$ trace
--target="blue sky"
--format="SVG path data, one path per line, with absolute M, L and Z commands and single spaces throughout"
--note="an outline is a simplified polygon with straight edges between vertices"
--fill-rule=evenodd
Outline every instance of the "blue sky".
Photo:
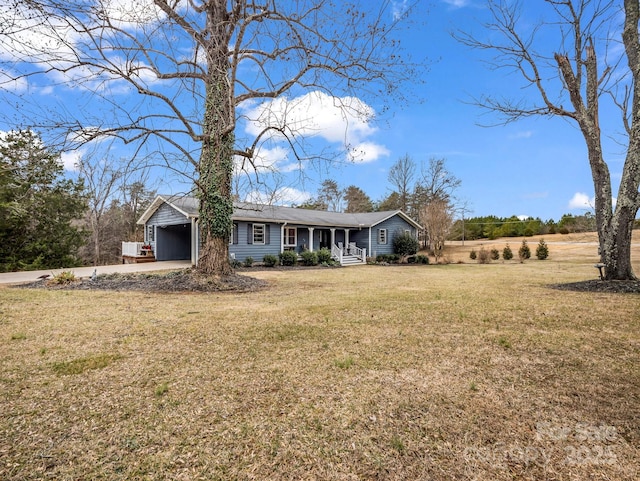
M 322 179 L 335 179 L 341 187 L 357 185 L 374 200 L 381 200 L 390 193 L 388 170 L 398 158 L 408 154 L 419 164 L 433 158 L 445 158 L 448 169 L 463 182 L 456 196 L 469 207 L 465 216 L 495 215 L 499 216 L 524 215 L 557 220 L 565 213 L 581 214 L 590 209 L 593 187 L 583 139 L 576 126 L 559 118 L 531 118 L 504 126 L 482 127 L 478 124 L 496 124 L 498 118 L 469 103 L 472 98 L 485 94 L 527 96 L 536 93 L 522 90 L 520 78 L 505 71 L 491 71 L 486 65 L 487 54 L 461 45 L 450 34 L 455 30 L 473 31 L 481 36 L 480 23 L 488 19 L 484 0 L 433 0 L 419 4 L 409 27 L 402 34 L 403 45 L 414 58 L 427 58 L 431 64 L 421 83 L 416 83 L 417 101 L 395 108 L 373 121 L 345 117 L 331 108 L 332 100 L 313 93 L 269 104 L 271 116 L 284 111 L 295 120 L 313 118 L 315 125 L 306 127 L 312 138 L 310 145 L 340 147 L 346 140 L 358 153 L 351 158 L 319 172 L 303 164 L 305 182 L 300 182 L 300 173 L 293 169 L 295 163 L 285 145 L 276 141 L 262 149 L 258 163 L 278 169 L 283 175 L 278 186 L 280 203 L 299 203 L 316 194 Z M 0 75 L 0 83 L 5 90 L 36 103 L 57 99 L 62 104 L 77 108 L 88 105 L 86 95 L 64 83 L 61 78 L 51 78 L 51 84 L 34 77 L 17 83 L 4 81 L 11 73 L 7 66 L 16 60 L 7 48 L 0 50 L 0 60 L 4 61 Z M 179 193 L 188 189 L 189 182 L 165 170 L 155 170 L 153 187 L 164 193 Z M 615 195 L 624 157 L 621 147 L 610 141 L 605 147 L 612 174 Z M 548 9 L 542 0 L 524 2 L 523 25 L 527 28 L 539 21 Z M 264 121 L 265 104 L 250 103 L 241 107 L 244 114 Z M 238 136 L 249 136 L 257 131 L 256 121 L 239 126 Z M 73 164 L 85 151 L 66 153 L 63 157 L 71 172 Z M 145 4 L 148 0 L 108 0 L 119 7 Z M 127 147 L 113 146 L 112 156 L 128 156 Z M 391 1 L 391 10 L 402 11 L 407 1 Z M 372 115 L 377 107 L 374 100 L 369 102 Z M 4 122 L 0 130 L 7 130 L 14 127 Z M 553 42 L 551 35 L 545 42 Z M 352 102 L 365 102 L 356 98 Z

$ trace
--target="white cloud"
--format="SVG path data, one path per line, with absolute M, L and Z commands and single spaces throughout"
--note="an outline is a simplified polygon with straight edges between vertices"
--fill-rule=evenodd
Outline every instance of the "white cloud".
M 288 160 L 289 151 L 285 148 L 281 146 L 276 146 L 272 148 L 261 146 L 251 160 L 251 165 L 248 159 L 240 156 L 236 158 L 236 174 L 238 174 L 242 171 L 250 171 L 254 170 L 260 173 L 277 170 L 279 171 L 283 171 L 283 166 Z
M 520 214 L 522 215 L 518 215 L 517 217 L 520 221 L 524 221 L 530 219 L 530 216 L 528 215 Z
M 403 15 L 407 12 L 408 8 L 408 0 L 403 0 L 399 1 L 392 1 L 392 10 L 393 20 L 397 20 L 403 17 Z
M 253 136 L 258 136 L 269 128 L 277 128 L 290 137 L 301 137 L 321 139 L 331 144 L 335 144 L 350 151 L 350 160 L 358 162 L 369 162 L 389 153 L 386 147 L 367 140 L 378 131 L 372 124 L 375 114 L 375 110 L 357 97 L 332 97 L 318 90 L 292 99 L 283 97 L 260 103 L 247 103 L 241 107 L 243 117 L 247 119 L 245 131 Z M 284 140 L 284 134 L 273 129 L 270 138 L 274 143 Z
M 5 4 L 0 6 L 0 16 L 4 21 L 3 35 L 0 44 L 0 59 L 18 62 L 24 61 L 37 63 L 50 61 L 55 58 L 60 59 L 69 59 L 73 58 L 71 45 L 75 43 L 77 35 L 69 25 L 62 20 L 47 16 L 28 8 L 22 4 L 17 6 Z
M 371 142 L 363 142 L 349 149 L 348 156 L 348 160 L 358 163 L 366 163 L 374 161 L 381 157 L 387 157 L 390 155 L 390 151 L 385 146 Z
M 461 8 L 466 6 L 470 4 L 472 0 L 443 0 L 444 2 L 445 3 L 455 8 Z
M 510 135 L 509 136 L 510 139 L 526 139 L 531 138 L 534 134 L 534 132 L 530 130 L 526 130 L 528 131 L 521 131 L 514 133 Z
M 81 161 L 82 157 L 82 152 L 75 150 L 77 151 L 66 152 L 62 152 L 60 156 L 60 160 L 63 166 L 66 171 L 73 172 L 78 171 L 79 165 Z
M 0 88 L 15 93 L 19 93 L 23 92 L 27 90 L 29 86 L 28 82 L 26 78 L 14 78 L 17 76 L 10 74 L 12 73 L 0 69 Z
M 115 26 L 122 29 L 135 30 L 140 28 L 147 24 L 155 23 L 162 20 L 166 16 L 162 10 L 156 6 L 153 0 L 104 0 L 102 3 L 103 10 L 106 16 L 111 22 Z
M 289 206 L 295 204 L 300 204 L 312 197 L 310 193 L 289 187 L 284 187 L 271 194 L 266 194 L 263 192 L 257 191 L 253 191 L 248 194 L 245 199 L 248 202 L 263 204 L 285 205 Z
M 343 142 L 349 144 L 352 140 L 363 138 L 376 131 L 370 124 L 375 114 L 372 108 L 356 97 L 332 97 L 322 92 L 314 91 L 293 99 L 282 97 L 260 104 L 243 112 L 250 121 L 247 125 L 247 132 L 256 136 L 268 127 L 278 127 L 293 135 L 314 136 L 320 137 L 330 142 Z
M 580 192 L 576 192 L 570 201 L 568 205 L 569 209 L 591 209 L 595 203 L 595 198 L 590 198 L 587 194 Z

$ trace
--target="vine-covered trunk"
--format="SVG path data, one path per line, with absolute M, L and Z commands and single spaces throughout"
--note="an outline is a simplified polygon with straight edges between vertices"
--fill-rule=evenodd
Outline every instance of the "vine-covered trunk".
M 229 70 L 228 51 L 232 27 L 229 23 L 225 0 L 215 0 L 207 3 L 207 19 L 208 41 L 206 47 L 206 55 L 208 67 L 206 78 L 206 92 L 202 148 L 199 165 L 198 194 L 200 202 L 199 221 L 201 237 L 200 258 L 197 266 L 204 274 L 217 276 L 230 274 L 232 270 L 229 260 L 229 241 L 232 230 L 232 221 L 233 205 L 231 193 L 231 185 L 233 170 L 233 151 L 234 147 L 233 122 L 234 116 L 231 99 L 232 93 L 228 75 Z

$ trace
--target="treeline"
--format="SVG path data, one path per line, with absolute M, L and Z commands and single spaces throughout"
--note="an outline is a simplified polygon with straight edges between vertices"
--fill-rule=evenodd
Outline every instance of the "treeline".
M 517 237 L 552 234 L 565 234 L 583 232 L 596 232 L 596 219 L 592 213 L 588 212 L 582 215 L 564 214 L 558 222 L 552 219 L 544 221 L 539 218 L 533 218 L 521 219 L 516 216 L 512 216 L 507 218 L 494 216 L 474 217 L 463 220 L 459 219 L 454 224 L 448 240 L 457 240 L 494 239 L 504 237 Z

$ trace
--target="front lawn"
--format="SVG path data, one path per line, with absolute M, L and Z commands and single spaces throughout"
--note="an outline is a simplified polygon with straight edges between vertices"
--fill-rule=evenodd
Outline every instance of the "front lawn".
M 636 480 L 640 475 L 640 295 L 552 290 L 549 284 L 579 281 L 597 276 L 590 262 L 533 261 L 522 264 L 423 266 L 362 266 L 349 268 L 250 272 L 270 285 L 254 293 L 164 293 L 0 288 L 0 480 L 162 480 L 303 479 L 334 480 L 369 479 L 580 480 L 589 479 Z

